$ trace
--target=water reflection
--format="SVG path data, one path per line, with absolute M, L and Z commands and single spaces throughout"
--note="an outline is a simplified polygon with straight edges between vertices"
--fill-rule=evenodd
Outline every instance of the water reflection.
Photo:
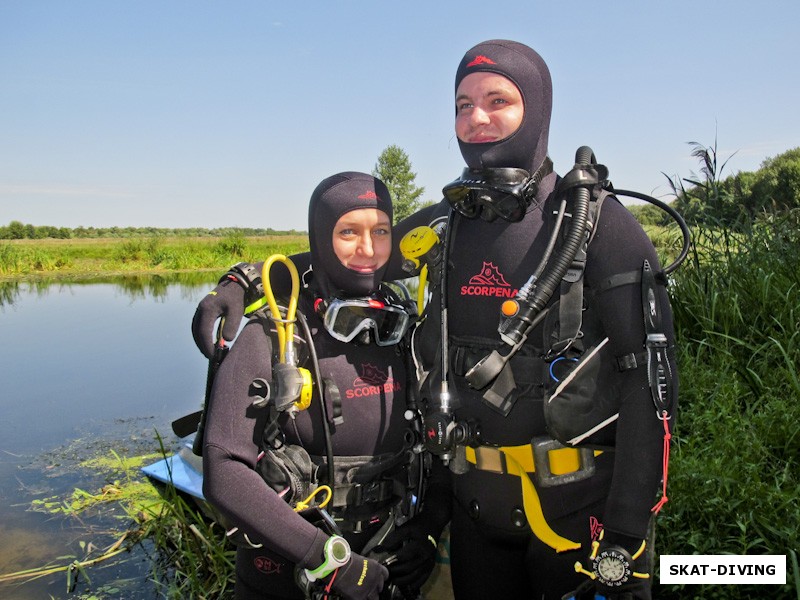
M 59 557 L 83 554 L 78 543 L 94 539 L 84 523 L 68 522 L 27 511 L 33 499 L 69 491 L 74 487 L 96 490 L 96 482 L 71 480 L 63 448 L 70 448 L 70 455 L 113 449 L 123 455 L 157 449 L 155 431 L 169 439 L 172 420 L 198 409 L 202 401 L 207 363 L 191 341 L 190 322 L 198 301 L 213 287 L 219 273 L 190 273 L 165 276 L 108 277 L 85 280 L 0 283 L 0 315 L 2 382 L 0 389 L 0 518 L 4 551 L 0 553 L 0 574 L 60 561 Z M 63 598 L 65 588 L 65 575 L 61 573 L 12 589 L 0 585 L 0 597 L 31 598 Z M 147 580 L 147 564 L 138 559 L 139 582 Z M 94 584 L 115 573 L 106 569 L 95 574 Z M 140 589 L 135 598 L 154 597 L 153 590 Z
M 171 286 L 178 286 L 192 290 L 197 287 L 206 287 L 218 281 L 219 275 L 218 271 L 208 272 L 186 272 L 154 275 L 146 274 L 102 276 L 103 277 L 86 277 L 65 279 L 52 277 L 26 281 L 0 281 L 0 307 L 12 304 L 18 300 L 21 294 L 31 292 L 39 294 L 50 293 L 54 289 L 59 289 L 85 285 L 111 284 L 126 292 L 133 298 L 151 296 L 155 298 L 164 298 Z

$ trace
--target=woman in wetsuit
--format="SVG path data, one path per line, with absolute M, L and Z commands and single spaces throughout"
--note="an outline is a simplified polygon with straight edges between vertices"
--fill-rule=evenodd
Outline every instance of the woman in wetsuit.
M 239 541 L 236 562 L 236 599 L 304 597 L 296 582 L 296 570 L 340 597 L 377 599 L 389 576 L 400 598 L 415 592 L 432 571 L 437 540 L 447 520 L 447 509 L 437 517 L 435 491 L 429 495 L 431 509 L 403 523 L 415 510 L 416 480 L 410 422 L 406 420 L 408 384 L 402 339 L 411 320 L 407 310 L 380 286 L 392 248 L 392 202 L 384 183 L 366 174 L 347 172 L 328 177 L 315 188 L 309 204 L 310 270 L 303 273 L 298 309 L 308 321 L 317 365 L 312 365 L 310 348 L 295 344 L 300 366 L 308 367 L 314 379 L 322 378 L 323 399 L 316 384 L 307 410 L 279 412 L 253 404 L 265 397 L 264 389 L 276 386 L 275 369 L 278 352 L 273 323 L 268 316 L 253 316 L 238 337 L 215 377 L 204 436 L 204 494 L 224 517 Z M 300 478 L 325 483 L 330 448 L 337 470 L 334 500 L 327 508 L 350 548 L 349 557 L 331 556 L 331 540 L 340 538 L 293 510 L 300 499 L 291 478 L 282 479 L 286 463 L 300 452 L 302 460 L 293 461 Z M 287 298 L 290 292 L 275 278 L 273 293 L 278 298 Z M 391 554 L 388 570 L 379 560 Z M 291 457 L 280 450 L 292 448 Z

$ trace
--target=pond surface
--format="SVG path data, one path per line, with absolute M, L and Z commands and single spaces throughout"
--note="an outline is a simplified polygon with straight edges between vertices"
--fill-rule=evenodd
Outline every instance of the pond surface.
M 92 523 L 30 511 L 33 499 L 70 493 L 73 488 L 96 484 L 78 480 L 68 466 L 83 458 L 113 451 L 125 456 L 157 452 L 156 430 L 169 444 L 175 440 L 170 425 L 174 419 L 199 409 L 203 399 L 207 362 L 193 344 L 189 325 L 198 301 L 214 286 L 215 275 L 187 280 L 141 277 L 83 283 L 36 284 L 0 284 L 0 535 L 0 575 L 52 564 L 66 564 L 84 555 L 82 544 L 92 541 Z M 105 580 L 129 577 L 141 580 L 135 596 L 126 592 L 120 597 L 157 598 L 155 590 L 146 584 L 151 568 L 141 556 L 124 567 L 95 568 L 88 572 L 93 582 L 68 593 L 65 574 L 61 572 L 21 584 L 0 583 L 0 598 L 85 598 Z

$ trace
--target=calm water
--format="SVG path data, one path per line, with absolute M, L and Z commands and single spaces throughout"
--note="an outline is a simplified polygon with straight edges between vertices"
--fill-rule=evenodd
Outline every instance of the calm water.
M 114 450 L 127 456 L 156 451 L 155 430 L 172 441 L 171 420 L 198 409 L 202 401 L 207 363 L 191 341 L 190 324 L 197 303 L 213 285 L 212 281 L 175 282 L 159 278 L 133 278 L 114 281 L 30 286 L 0 284 L 0 516 L 0 575 L 51 564 L 65 564 L 64 556 L 84 557 L 80 544 L 95 540 L 92 525 L 30 511 L 31 500 L 69 493 L 75 486 L 92 490 L 96 482 L 81 481 L 70 466 L 82 458 Z M 66 574 L 60 573 L 21 585 L 0 584 L 0 598 L 88 598 L 88 587 L 82 584 L 71 594 L 66 591 Z M 124 567 L 95 568 L 89 571 L 94 591 L 105 582 L 124 577 L 141 578 L 142 584 L 135 594 L 124 592 L 119 597 L 153 598 L 158 596 L 145 584 L 150 570 L 146 560 L 133 556 Z

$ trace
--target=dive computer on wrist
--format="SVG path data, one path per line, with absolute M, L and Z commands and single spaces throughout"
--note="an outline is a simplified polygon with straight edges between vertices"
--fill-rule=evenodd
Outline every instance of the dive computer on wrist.
M 305 569 L 305 574 L 308 580 L 311 582 L 324 578 L 337 569 L 347 564 L 351 555 L 351 550 L 349 544 L 345 538 L 338 535 L 333 535 L 325 543 L 323 550 L 323 563 L 313 570 Z

